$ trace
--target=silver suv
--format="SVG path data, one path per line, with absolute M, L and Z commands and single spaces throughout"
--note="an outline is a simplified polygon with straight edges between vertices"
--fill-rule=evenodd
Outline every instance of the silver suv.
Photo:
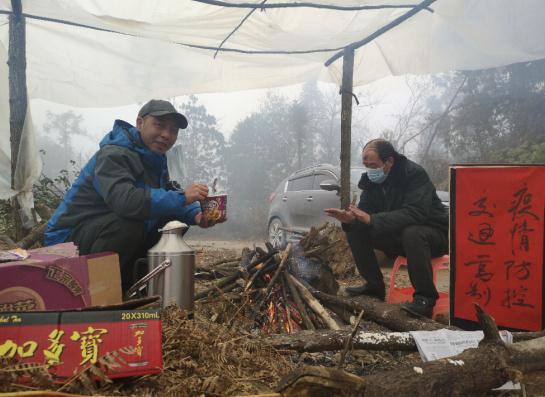
M 290 241 L 297 240 L 298 235 L 309 230 L 311 226 L 316 226 L 328 222 L 338 223 L 335 219 L 326 215 L 322 209 L 331 207 L 340 208 L 340 197 L 339 193 L 340 177 L 340 168 L 329 164 L 321 164 L 302 169 L 293 173 L 282 181 L 269 198 L 270 206 L 268 220 L 268 232 L 269 240 L 273 246 L 282 248 Z M 359 199 L 360 191 L 357 187 L 361 174 L 365 171 L 365 167 L 351 167 L 351 198 L 356 193 Z

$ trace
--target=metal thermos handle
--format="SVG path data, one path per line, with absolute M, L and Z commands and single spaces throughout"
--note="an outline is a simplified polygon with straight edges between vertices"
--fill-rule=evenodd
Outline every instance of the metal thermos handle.
M 151 271 L 139 280 L 132 286 L 129 289 L 126 294 L 127 298 L 129 298 L 136 294 L 139 290 L 143 289 L 146 284 L 153 278 L 161 273 L 168 268 L 172 264 L 171 260 L 167 258 Z

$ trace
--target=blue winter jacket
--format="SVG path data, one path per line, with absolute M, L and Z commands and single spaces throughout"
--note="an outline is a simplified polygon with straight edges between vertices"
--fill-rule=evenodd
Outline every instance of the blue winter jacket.
M 121 217 L 143 221 L 148 232 L 155 228 L 162 219 L 177 219 L 189 224 L 194 224 L 194 218 L 201 210 L 199 202 L 185 205 L 185 195 L 181 192 L 165 190 L 168 179 L 166 155 L 153 152 L 145 146 L 136 128 L 123 120 L 116 120 L 112 130 L 100 141 L 100 148 L 81 171 L 80 175 L 65 196 L 63 201 L 48 222 L 44 238 L 45 245 L 51 245 L 67 241 L 76 225 L 89 219 L 109 214 L 113 212 Z

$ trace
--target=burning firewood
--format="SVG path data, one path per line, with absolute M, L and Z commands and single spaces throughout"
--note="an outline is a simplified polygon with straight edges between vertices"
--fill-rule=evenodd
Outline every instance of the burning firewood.
M 319 302 L 319 301 L 315 299 L 305 286 L 298 280 L 290 274 L 286 275 L 294 284 L 298 290 L 301 297 L 305 302 L 324 322 L 330 329 L 336 330 L 340 329 L 339 325 L 336 322 L 329 314 Z
M 311 330 L 315 330 L 316 328 L 307 312 L 304 304 L 294 284 L 287 275 L 285 272 L 283 276 L 286 283 L 290 291 L 292 297 L 295 303 L 304 323 L 306 329 Z
M 278 279 L 279 276 L 284 269 L 286 263 L 288 258 L 291 251 L 291 243 L 290 245 L 289 243 L 287 248 L 283 253 L 282 258 L 275 272 L 269 282 L 265 291 L 263 301 L 265 301 L 269 298 L 272 287 L 273 287 Z
M 334 308 L 332 314 L 309 292 L 308 288 L 316 289 L 336 296 L 339 286 L 328 263 L 331 256 L 330 251 L 339 245 L 338 233 L 333 233 L 335 226 L 326 224 L 304 234 L 298 243 L 289 244 L 285 250 L 275 249 L 270 243 L 266 243 L 264 248 L 256 247 L 252 250 L 245 248 L 237 265 L 232 260 L 216 265 L 222 269 L 209 268 L 208 277 L 217 275 L 221 277 L 211 283 L 208 288 L 197 293 L 196 300 L 206 299 L 209 303 L 215 295 L 219 300 L 227 290 L 240 294 L 236 314 L 255 319 L 256 326 L 268 332 L 280 332 L 291 333 L 298 330 L 330 329 L 335 330 L 341 329 L 342 319 L 349 320 L 355 313 L 344 313 L 345 309 Z M 340 317 L 335 313 L 340 311 Z M 214 311 L 221 317 L 221 313 Z

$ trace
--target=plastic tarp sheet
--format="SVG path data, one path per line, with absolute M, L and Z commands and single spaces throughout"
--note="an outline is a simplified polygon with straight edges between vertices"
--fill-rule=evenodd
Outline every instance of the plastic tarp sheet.
M 195 48 L 191 46 L 218 46 L 248 13 L 248 9 L 220 7 L 189 0 L 23 0 L 23 11 L 26 15 L 27 80 L 29 100 L 39 98 L 73 106 L 90 107 L 118 106 L 147 100 L 194 93 L 219 92 L 290 85 L 314 79 L 340 84 L 342 65 L 341 58 L 326 69 L 324 62 L 343 47 L 368 36 L 391 21 L 407 12 L 408 8 L 353 11 L 336 11 L 312 8 L 288 8 L 256 10 L 224 45 L 225 49 L 251 51 L 296 51 L 332 49 L 315 53 L 277 54 L 248 54 L 221 51 L 215 58 L 213 50 Z M 541 0 L 438 0 L 431 5 L 433 13 L 425 9 L 357 51 L 355 59 L 354 85 L 361 85 L 387 76 L 410 73 L 421 74 L 457 70 L 488 68 L 545 57 L 545 1 Z M 6 166 L 9 162 L 9 113 L 7 95 L 7 69 L 4 61 L 8 42 L 7 15 L 0 16 L 0 196 L 10 194 Z M 354 0 L 336 1 L 315 0 L 316 4 L 353 5 L 408 4 L 408 0 Z M 17 181 L 17 186 L 28 188 L 38 166 L 30 164 L 27 171 L 15 175 L 29 180 Z M 34 149 L 30 146 L 19 159 L 26 162 L 37 162 L 40 156 L 30 154 Z M 0 0 L 0 11 L 12 9 L 10 1 Z M 61 20 L 88 27 L 61 24 L 50 19 Z M 258 4 L 259 0 L 246 0 Z

